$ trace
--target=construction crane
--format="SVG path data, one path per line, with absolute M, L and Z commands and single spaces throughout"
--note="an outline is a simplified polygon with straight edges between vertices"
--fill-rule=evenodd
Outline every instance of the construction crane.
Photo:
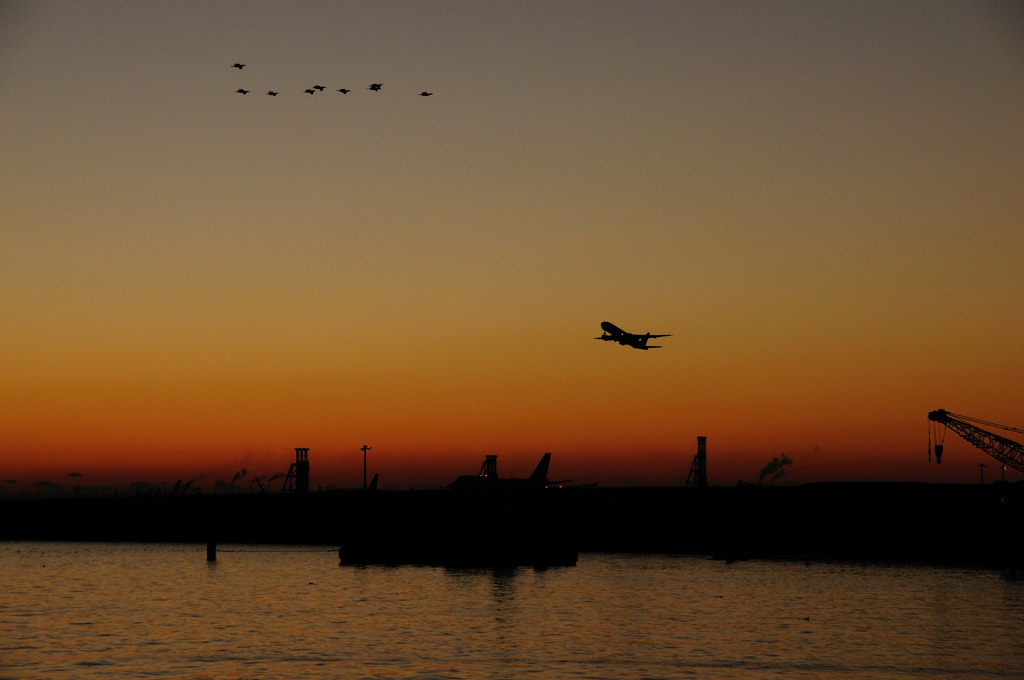
M 928 420 L 940 424 L 954 431 L 969 443 L 982 450 L 1003 464 L 1024 473 L 1024 446 L 1007 438 L 990 432 L 970 423 L 976 423 L 1012 432 L 1024 433 L 1024 429 L 1010 427 L 953 413 L 941 409 L 928 413 Z M 945 428 L 940 433 L 936 431 L 935 455 L 936 463 L 941 463 Z

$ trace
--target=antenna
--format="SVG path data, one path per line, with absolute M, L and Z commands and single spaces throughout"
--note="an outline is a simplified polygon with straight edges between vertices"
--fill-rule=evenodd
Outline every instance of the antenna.
M 363 490 L 365 491 L 367 488 L 367 452 L 373 448 L 364 444 L 360 449 L 363 453 Z

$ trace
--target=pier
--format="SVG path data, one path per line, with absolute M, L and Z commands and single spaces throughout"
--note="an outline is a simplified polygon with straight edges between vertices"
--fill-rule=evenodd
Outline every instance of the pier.
M 460 542 L 466 546 L 483 545 L 495 535 L 516 540 L 539 530 L 584 552 L 629 552 L 703 554 L 729 560 L 759 557 L 798 557 L 845 560 L 885 560 L 967 565 L 1024 564 L 1019 528 L 1024 520 L 1024 485 L 996 482 L 985 485 L 944 485 L 893 483 L 826 483 L 787 487 L 747 486 L 695 488 L 669 487 L 543 489 L 516 494 L 461 494 L 446 490 L 266 494 L 44 499 L 7 499 L 0 501 L 0 540 L 30 540 L 209 543 L 214 534 L 219 544 L 232 543 L 344 546 L 366 545 L 368 536 L 393 544 L 398 559 L 417 545 Z

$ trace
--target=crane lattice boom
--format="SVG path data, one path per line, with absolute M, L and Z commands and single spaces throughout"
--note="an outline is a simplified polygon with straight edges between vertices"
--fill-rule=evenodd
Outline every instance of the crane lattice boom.
M 1024 446 L 1007 438 L 990 432 L 964 421 L 971 420 L 1004 429 L 1019 432 L 1024 432 L 1024 430 L 998 425 L 956 414 L 952 414 L 942 409 L 928 413 L 929 420 L 942 424 L 951 429 L 968 442 L 984 451 L 1002 463 L 1024 474 Z

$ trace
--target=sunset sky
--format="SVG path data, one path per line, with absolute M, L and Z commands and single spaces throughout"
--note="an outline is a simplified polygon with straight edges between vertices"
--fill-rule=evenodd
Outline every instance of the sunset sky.
M 793 461 L 781 484 L 845 479 L 966 483 L 999 478 L 999 463 L 949 432 L 942 466 L 928 463 L 928 411 L 939 409 L 1024 427 L 1024 11 L 1017 2 L 150 2 L 0 2 L 0 479 L 9 490 L 45 480 L 66 485 L 229 478 L 242 467 L 253 475 L 285 472 L 297 446 L 310 448 L 311 486 L 361 486 L 363 443 L 382 487 L 436 486 L 477 470 L 485 454 L 497 454 L 500 474 L 526 477 L 544 452 L 552 451 L 551 478 L 603 484 L 683 484 L 700 436 L 707 436 L 710 483 L 756 482 L 763 466 L 781 453 Z M 629 331 L 673 334 L 647 353 L 594 340 L 606 319 Z

